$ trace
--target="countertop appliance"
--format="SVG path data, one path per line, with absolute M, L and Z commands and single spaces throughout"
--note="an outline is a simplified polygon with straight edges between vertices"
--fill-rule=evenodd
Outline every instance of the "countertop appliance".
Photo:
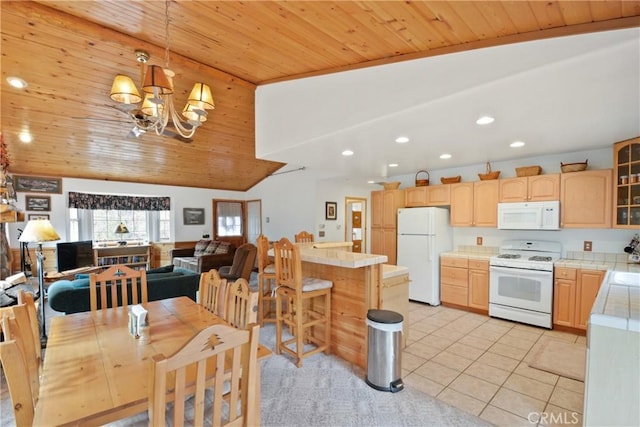
M 407 208 L 398 210 L 397 239 L 397 264 L 408 268 L 411 282 L 409 288 L 409 299 L 434 305 L 440 305 L 440 282 L 439 253 L 451 250 L 453 245 L 453 234 L 449 222 L 449 209 L 430 207 L 423 208 Z
M 489 309 L 489 316 L 507 319 L 548 328 L 552 328 L 553 272 L 553 264 L 561 255 L 561 244 L 557 242 L 524 240 L 509 240 L 504 242 L 500 249 L 499 254 L 490 258 Z
M 560 201 L 542 201 L 539 202 L 498 203 L 498 229 L 546 230 L 560 230 Z

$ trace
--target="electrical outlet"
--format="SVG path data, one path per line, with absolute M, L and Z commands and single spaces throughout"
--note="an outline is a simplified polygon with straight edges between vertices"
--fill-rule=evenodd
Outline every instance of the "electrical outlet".
M 476 245 L 481 246 L 482 246 L 483 242 L 483 237 L 479 236 L 476 239 Z
M 325 231 L 319 231 L 319 237 L 325 237 Z
M 584 241 L 583 248 L 584 251 L 588 251 L 588 252 L 592 251 L 592 241 Z

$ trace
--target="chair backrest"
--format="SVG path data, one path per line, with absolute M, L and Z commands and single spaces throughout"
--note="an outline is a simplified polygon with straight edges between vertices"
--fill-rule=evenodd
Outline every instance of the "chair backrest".
M 277 286 L 284 286 L 301 291 L 302 285 L 302 271 L 299 247 L 291 242 L 287 238 L 283 238 L 273 244 L 274 250 L 274 255 L 276 270 L 276 276 Z
M 261 234 L 256 238 L 257 252 L 259 273 L 263 273 L 265 268 L 270 264 L 268 252 L 269 248 L 269 242 L 267 237 Z
M 148 302 L 146 274 L 146 270 L 136 270 L 124 265 L 115 265 L 102 272 L 97 274 L 90 274 L 90 305 L 91 311 L 119 306 L 127 306 L 131 304 L 138 304 Z
M 314 242 L 314 235 L 304 230 L 295 235 L 295 242 L 298 243 L 303 243 Z
M 13 408 L 15 421 L 17 427 L 21 427 L 26 426 L 31 427 L 33 423 L 35 406 L 27 367 L 23 353 L 15 340 L 7 340 L 0 343 L 0 360 L 6 379 Z
M 227 291 L 227 306 L 224 318 L 230 325 L 238 328 L 245 329 L 252 323 L 257 323 L 258 299 L 258 292 L 251 292 L 248 282 L 245 279 L 241 278 L 229 284 Z
M 5 314 L 3 321 L 3 332 L 7 340 L 15 340 L 21 351 L 28 371 L 28 380 L 30 384 L 30 388 L 33 393 L 32 397 L 35 403 L 39 394 L 39 379 L 41 358 L 36 355 L 34 338 L 32 334 L 31 326 L 27 306 L 24 304 L 19 304 L 11 307 L 10 315 Z
M 256 391 L 260 385 L 257 376 L 257 354 L 259 331 L 259 325 L 254 325 L 248 330 L 237 329 L 226 325 L 218 324 L 202 330 L 179 350 L 169 357 L 159 354 L 152 357 L 150 370 L 149 425 L 164 427 L 166 418 L 168 390 L 173 398 L 173 425 L 185 425 L 185 399 L 194 394 L 193 414 L 192 415 L 193 425 L 204 425 L 205 413 L 213 426 L 230 425 L 255 426 L 259 402 L 256 398 Z M 211 389 L 207 366 L 215 367 L 213 382 L 213 394 L 211 407 L 205 403 L 205 389 Z M 231 393 L 225 397 L 224 381 L 230 378 Z M 228 397 L 228 412 L 224 414 L 222 402 Z M 196 376 L 186 375 L 188 370 Z
M 41 365 L 42 359 L 42 351 L 40 337 L 39 320 L 37 310 L 35 305 L 34 294 L 20 290 L 17 295 L 18 297 L 18 304 L 22 304 L 26 305 L 31 331 L 33 337 L 35 354 L 39 364 Z
M 237 248 L 234 255 L 233 264 L 229 272 L 230 276 L 240 277 L 249 280 L 251 272 L 255 264 L 257 252 L 256 246 L 250 243 L 245 243 Z
M 226 279 L 221 278 L 217 270 L 213 269 L 200 275 L 199 292 L 199 303 L 205 308 L 215 314 L 222 317 L 224 310 L 227 283 Z

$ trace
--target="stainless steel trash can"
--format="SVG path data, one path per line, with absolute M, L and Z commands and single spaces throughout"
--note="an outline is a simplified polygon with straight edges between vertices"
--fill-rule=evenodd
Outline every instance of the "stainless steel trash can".
M 377 390 L 395 392 L 402 390 L 404 386 L 401 377 L 401 338 L 403 326 L 403 316 L 397 312 L 386 310 L 380 310 L 370 309 L 367 314 L 368 336 L 368 358 L 366 383 Z

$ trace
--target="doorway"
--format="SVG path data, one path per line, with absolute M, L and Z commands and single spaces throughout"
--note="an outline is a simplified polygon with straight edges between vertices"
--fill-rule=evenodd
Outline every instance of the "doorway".
M 352 252 L 362 253 L 366 252 L 366 212 L 367 198 L 352 197 L 345 197 L 345 241 L 353 242 Z

